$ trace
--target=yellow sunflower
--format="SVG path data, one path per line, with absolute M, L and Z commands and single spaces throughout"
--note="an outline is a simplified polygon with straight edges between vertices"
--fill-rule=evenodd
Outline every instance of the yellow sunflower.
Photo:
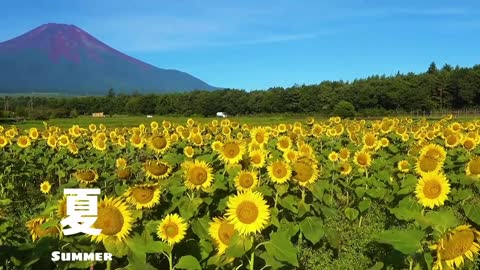
M 51 188 L 51 184 L 47 181 L 45 181 L 40 184 L 40 191 L 45 194 L 48 194 L 49 193 Z
M 193 189 L 208 188 L 212 184 L 213 178 L 213 170 L 205 161 L 201 161 L 195 160 L 194 162 L 190 161 L 185 161 L 182 165 L 185 171 L 185 184 L 189 189 Z
M 58 144 L 63 147 L 67 146 L 70 142 L 70 140 L 68 136 L 66 135 L 61 135 L 58 139 Z
M 446 268 L 453 269 L 462 267 L 465 257 L 474 262 L 474 256 L 479 254 L 480 248 L 480 232 L 474 229 L 469 225 L 460 225 L 445 235 L 436 245 L 431 247 L 437 251 L 437 260 L 434 265 L 433 269 L 440 269 Z
M 49 227 L 45 229 L 42 229 L 42 224 L 46 223 L 46 222 L 50 221 L 50 218 L 41 217 L 37 217 L 27 221 L 26 226 L 30 231 L 32 237 L 32 241 L 35 241 L 40 238 L 49 236 L 51 237 L 55 237 L 59 235 L 59 231 L 57 227 L 56 226 L 52 227 Z
M 97 243 L 109 237 L 113 237 L 120 241 L 124 240 L 128 235 L 132 228 L 133 220 L 131 211 L 128 209 L 128 205 L 120 198 L 110 198 L 106 197 L 98 203 L 97 208 L 97 218 L 96 222 L 92 226 L 92 228 L 101 229 L 101 233 L 97 235 L 92 235 L 91 239 Z
M 209 235 L 214 239 L 219 255 L 224 254 L 230 243 L 232 237 L 236 231 L 233 224 L 229 223 L 228 221 L 223 218 L 218 218 L 214 217 L 212 222 L 209 223 Z
M 89 184 L 97 181 L 99 177 L 98 173 L 94 170 L 90 169 L 86 170 L 79 170 L 74 173 L 73 174 L 76 179 L 82 183 Z
M 160 190 L 158 185 L 150 184 L 142 184 L 140 185 L 136 185 L 130 188 L 125 192 L 124 196 L 129 203 L 135 206 L 137 210 L 144 208 L 151 208 L 156 205 L 160 202 Z
M 117 168 L 121 168 L 122 169 L 127 167 L 127 161 L 123 158 L 118 158 L 115 163 Z
M 171 172 L 172 170 L 171 166 L 168 163 L 156 160 L 147 160 L 144 164 L 143 169 L 145 173 L 146 176 L 151 179 L 158 179 L 156 180 L 167 178 Z
M 334 151 L 333 151 L 328 155 L 328 159 L 333 162 L 337 161 L 339 157 L 338 153 Z
M 442 206 L 447 199 L 447 195 L 449 194 L 450 190 L 450 185 L 447 180 L 445 175 L 442 173 L 436 172 L 424 173 L 422 177 L 417 183 L 415 192 L 416 196 L 420 203 L 424 206 L 432 209 L 436 206 Z
M 450 148 L 454 148 L 460 144 L 463 138 L 462 138 L 461 134 L 457 133 L 453 133 L 445 137 L 444 142 L 445 140 L 445 146 Z
M 118 168 L 116 172 L 117 177 L 120 179 L 125 180 L 129 178 L 130 178 L 131 174 L 131 172 L 129 168 L 127 167 L 123 168 Z
M 476 176 L 476 177 L 480 176 L 480 157 L 477 156 L 469 161 L 467 164 L 466 169 L 466 174 L 470 176 Z
M 435 144 L 428 144 L 424 146 L 423 146 L 421 150 L 420 151 L 420 156 L 426 156 L 439 162 L 442 163 L 445 161 L 446 157 L 446 152 L 444 148 L 439 145 Z
M 157 236 L 167 243 L 171 246 L 183 240 L 186 234 L 186 229 L 187 231 L 188 226 L 184 219 L 175 213 L 176 214 L 168 214 L 160 223 L 157 230 Z
M 224 143 L 221 148 L 219 152 L 220 153 L 219 158 L 225 162 L 226 163 L 231 164 L 235 164 L 239 162 L 242 158 L 242 157 L 245 152 L 245 145 L 243 141 L 237 141 L 231 140 L 229 141 Z
M 133 134 L 131 138 L 130 137 L 130 142 L 134 147 L 139 148 L 143 148 L 144 144 L 145 144 L 144 139 L 141 135 L 137 134 Z
M 299 185 L 304 186 L 308 184 L 314 183 L 317 180 L 318 176 L 318 171 L 315 163 L 304 162 L 304 161 L 299 160 L 292 163 L 293 173 L 293 179 L 297 181 Z
M 415 169 L 418 174 L 423 174 L 431 172 L 437 172 L 441 169 L 442 165 L 442 162 L 441 162 L 436 159 L 426 155 L 421 155 L 417 160 Z
M 338 166 L 341 175 L 345 176 L 350 174 L 352 170 L 352 167 L 349 162 L 345 161 L 344 161 L 339 164 L 339 168 Z
M 258 176 L 257 172 L 253 171 L 249 171 L 243 170 L 234 178 L 235 186 L 239 191 L 244 191 L 253 189 L 258 183 Z
M 265 151 L 261 150 L 254 150 L 249 153 L 250 163 L 254 168 L 260 168 L 264 167 L 266 159 L 266 155 Z
M 463 141 L 463 146 L 467 151 L 471 151 L 476 148 L 477 144 L 476 140 L 473 138 L 466 137 Z
M 74 143 L 70 143 L 68 146 L 68 150 L 70 153 L 75 155 L 79 153 L 79 150 L 76 144 Z
M 371 164 L 371 156 L 368 152 L 361 150 L 363 151 L 357 151 L 354 156 L 354 163 L 362 168 L 366 168 L 370 166 Z
M 257 127 L 253 129 L 250 132 L 251 137 L 254 142 L 260 145 L 263 145 L 267 143 L 269 134 L 268 133 L 265 127 Z
M 186 157 L 187 156 L 188 158 L 192 158 L 193 157 L 195 152 L 193 148 L 190 146 L 186 146 L 183 151 Z
M 339 156 L 340 160 L 344 161 L 348 160 L 348 159 L 350 156 L 350 151 L 349 149 L 344 147 L 345 148 L 341 148 L 339 152 Z
M 409 172 L 410 168 L 410 165 L 408 161 L 406 160 L 400 160 L 402 161 L 398 162 L 397 166 L 398 170 L 404 173 L 405 173 Z
M 377 145 L 378 142 L 375 133 L 371 132 L 369 132 L 364 134 L 363 139 L 364 146 L 368 149 L 374 149 Z
M 36 128 L 33 127 L 29 129 L 29 135 L 30 139 L 35 140 L 39 137 L 39 133 L 37 129 L 38 128 Z
M 170 140 L 168 136 L 165 136 L 161 134 L 155 134 L 148 139 L 148 147 L 153 150 L 158 154 L 162 154 L 169 149 L 170 145 Z
M 260 232 L 268 223 L 270 216 L 269 208 L 261 193 L 257 192 L 248 191 L 231 196 L 229 198 L 227 203 L 226 218 L 241 235 L 247 235 L 253 233 Z
M 17 141 L 17 145 L 22 148 L 28 148 L 31 144 L 30 138 L 27 136 L 21 136 L 19 137 L 18 137 Z
M 0 136 L 0 148 L 1 148 L 5 147 L 8 143 L 9 142 L 7 138 L 5 136 L 1 135 Z
M 291 149 L 292 145 L 292 141 L 290 137 L 286 136 L 281 136 L 278 140 L 277 145 L 276 143 L 277 148 L 283 152 L 288 151 L 286 150 Z
M 57 217 L 61 219 L 67 217 L 66 202 L 66 196 L 65 196 L 60 200 L 58 200 L 57 209 Z
M 288 180 L 289 180 L 292 174 L 292 170 L 289 164 L 284 161 L 280 160 L 276 160 L 278 161 L 271 162 L 267 168 L 269 177 L 274 183 L 278 183 L 280 184 L 284 183 Z

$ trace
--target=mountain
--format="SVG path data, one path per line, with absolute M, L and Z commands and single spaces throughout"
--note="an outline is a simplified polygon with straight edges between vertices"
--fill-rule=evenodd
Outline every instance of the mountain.
M 194 90 L 211 90 L 215 88 L 195 77 L 184 72 L 176 70 L 158 68 L 124 54 L 110 47 L 83 30 L 73 25 L 48 23 L 40 26 L 16 38 L 0 43 L 0 93 L 23 93 L 40 92 L 57 93 L 69 95 L 92 95 L 105 94 L 111 87 L 117 92 L 129 92 L 138 91 L 142 93 L 153 93 L 187 91 Z

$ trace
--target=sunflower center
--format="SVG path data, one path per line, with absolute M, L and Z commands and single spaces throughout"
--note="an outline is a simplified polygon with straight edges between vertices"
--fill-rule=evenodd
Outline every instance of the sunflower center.
M 373 146 L 375 144 L 376 140 L 374 136 L 369 135 L 367 136 L 366 136 L 365 140 L 365 144 L 368 146 Z
M 261 157 L 258 155 L 256 155 L 251 158 L 252 162 L 252 163 L 256 164 L 260 164 L 261 162 Z
M 263 134 L 259 132 L 259 134 L 258 132 L 255 136 L 256 141 L 261 144 L 264 142 L 264 138 L 265 139 Z
M 455 233 L 449 238 L 443 238 L 443 247 L 439 250 L 442 260 L 451 260 L 463 255 L 471 248 L 474 242 L 474 233 L 469 230 L 462 230 L 464 231 L 459 231 Z
M 117 172 L 117 176 L 121 179 L 125 179 L 129 177 L 130 176 L 130 172 L 128 168 L 127 170 L 126 168 L 124 169 L 119 169 Z
M 367 158 L 366 154 L 362 153 L 357 156 L 357 160 L 358 164 L 362 166 L 366 166 L 368 162 L 368 158 Z
M 19 143 L 22 145 L 26 145 L 28 142 L 26 138 L 22 137 L 20 138 L 19 139 Z
M 223 148 L 224 155 L 228 158 L 235 158 L 240 152 L 240 148 L 237 144 L 233 143 L 228 143 L 224 145 Z
M 152 144 L 154 148 L 158 149 L 162 149 L 166 147 L 167 143 L 167 141 L 164 137 L 160 136 L 155 136 L 152 140 Z
M 476 158 L 476 159 L 470 161 L 469 164 L 468 163 L 470 173 L 476 175 L 480 174 L 480 158 Z
M 273 167 L 273 175 L 278 178 L 282 178 L 286 176 L 287 174 L 287 170 L 283 164 L 275 164 Z
M 98 212 L 97 219 L 93 227 L 103 230 L 100 232 L 105 235 L 115 235 L 121 231 L 124 224 L 124 219 L 122 213 L 117 208 L 109 206 L 98 207 Z
M 83 172 L 78 172 L 77 175 L 80 179 L 87 182 L 94 181 L 95 179 L 95 173 L 91 171 L 81 171 Z
M 312 168 L 308 165 L 302 162 L 297 162 L 293 164 L 294 169 L 295 173 L 296 173 L 293 178 L 300 182 L 305 182 L 309 181 L 312 177 L 314 172 Z
M 464 147 L 468 150 L 470 150 L 474 148 L 474 142 L 471 140 L 466 140 L 464 143 Z
M 132 142 L 135 144 L 140 144 L 141 142 L 141 137 L 137 135 L 136 135 L 132 137 Z
M 235 231 L 234 229 L 234 225 L 227 222 L 222 222 L 219 228 L 218 232 L 218 236 L 221 242 L 226 245 L 228 246 Z
M 457 140 L 457 139 L 456 135 L 452 134 L 453 135 L 449 135 L 447 138 L 447 143 L 448 145 L 452 145 L 456 144 Z
M 168 172 L 168 166 L 162 163 L 152 162 L 148 165 L 147 166 L 147 171 L 153 175 L 158 176 L 164 175 L 164 174 Z
M 420 159 L 419 164 L 421 171 L 426 172 L 435 171 L 437 168 L 438 164 L 436 160 L 428 156 L 424 156 L 424 157 Z
M 236 210 L 236 217 L 237 215 L 239 221 L 245 224 L 250 224 L 256 221 L 258 217 L 259 213 L 259 210 L 255 203 L 254 203 L 250 201 L 242 201 L 238 206 Z
M 208 174 L 208 173 L 204 168 L 200 167 L 195 167 L 189 170 L 189 181 L 195 185 L 201 185 L 206 182 Z
M 239 179 L 239 184 L 244 188 L 250 188 L 254 182 L 254 180 L 251 174 L 247 173 L 248 174 L 242 174 Z
M 441 194 L 442 190 L 441 184 L 438 181 L 434 180 L 430 180 L 426 181 L 423 188 L 423 192 L 426 198 L 431 199 L 436 199 Z
M 164 230 L 167 237 L 168 238 L 172 238 L 176 237 L 179 233 L 179 229 L 176 223 L 171 222 L 166 225 Z
M 285 149 L 289 147 L 289 143 L 288 140 L 284 139 L 286 140 L 281 140 L 280 143 L 281 148 Z
M 153 188 L 143 187 L 136 187 L 132 192 L 132 196 L 135 200 L 137 202 L 143 204 L 150 202 L 153 199 L 154 195 L 154 190 Z

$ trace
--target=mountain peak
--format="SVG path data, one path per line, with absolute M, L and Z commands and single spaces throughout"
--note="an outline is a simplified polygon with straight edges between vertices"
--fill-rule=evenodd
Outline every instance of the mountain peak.
M 179 75 L 179 71 L 160 69 L 122 53 L 109 46 L 75 25 L 56 23 L 48 23 L 39 26 L 32 30 L 15 38 L 0 43 L 0 64 L 5 59 L 14 59 L 10 57 L 15 55 L 27 64 L 24 68 L 28 70 L 37 68 L 44 72 L 58 69 L 57 73 L 76 70 L 82 70 L 82 76 L 98 77 L 97 81 L 103 85 L 110 84 L 112 89 L 116 85 L 123 85 L 115 80 L 135 80 L 133 73 L 138 77 L 145 77 L 145 73 L 168 72 L 172 78 L 163 78 L 167 81 L 190 76 L 196 80 L 201 81 L 188 74 Z M 138 90 L 137 86 L 151 84 L 149 88 L 150 92 L 155 89 L 153 82 L 157 81 L 161 85 L 157 78 L 148 78 L 148 82 L 139 82 L 130 86 Z M 112 78 L 101 77 L 103 72 L 109 73 L 113 68 L 117 74 Z M 212 87 L 202 82 L 195 89 L 211 89 Z M 37 58 L 39 62 L 34 64 L 28 63 Z M 19 63 L 11 62 L 18 67 Z M 19 71 L 17 76 L 25 71 Z M 92 74 L 94 71 L 101 74 Z M 189 89 L 182 86 L 183 90 Z M 172 84 L 168 87 L 172 87 L 176 84 Z

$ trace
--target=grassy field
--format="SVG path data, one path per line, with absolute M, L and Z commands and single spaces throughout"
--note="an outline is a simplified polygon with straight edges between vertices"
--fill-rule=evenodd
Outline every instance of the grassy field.
M 189 117 L 163 116 L 155 116 L 152 118 L 148 118 L 144 116 L 117 116 L 101 118 L 95 118 L 88 116 L 82 116 L 77 118 L 63 119 L 53 119 L 46 121 L 49 125 L 54 125 L 63 128 L 68 128 L 76 124 L 86 129 L 90 123 L 98 124 L 104 124 L 110 127 L 128 127 L 137 126 L 143 123 L 146 125 L 153 121 L 160 123 L 164 120 L 167 120 L 179 124 L 185 124 Z M 293 123 L 296 121 L 304 122 L 308 117 L 304 115 L 300 115 L 296 116 L 256 116 L 228 117 L 232 121 L 236 121 L 243 124 L 258 125 L 267 125 L 283 123 Z M 36 127 L 38 128 L 43 127 L 43 121 L 37 121 L 27 120 L 27 121 L 15 123 L 18 128 L 24 129 L 32 127 Z M 223 118 L 191 117 L 193 119 L 202 123 L 207 123 L 214 119 L 217 119 L 221 120 Z M 3 126 L 8 126 L 12 124 L 3 124 Z M 315 117 L 315 119 L 320 119 L 319 117 Z
M 62 119 L 51 119 L 46 122 L 50 125 L 54 125 L 63 128 L 68 128 L 74 125 L 79 125 L 80 127 L 87 128 L 89 124 L 104 124 L 110 127 L 131 127 L 143 124 L 148 125 L 152 120 L 160 123 L 164 120 L 167 120 L 177 124 L 185 124 L 187 119 L 191 118 L 201 123 L 207 123 L 214 119 L 220 120 L 223 118 L 207 117 L 200 117 L 164 116 L 159 115 L 148 118 L 145 116 L 116 116 L 100 118 L 94 118 L 90 116 L 81 116 L 76 118 Z M 314 115 L 298 114 L 296 115 L 262 115 L 230 117 L 228 119 L 244 124 L 255 125 L 269 125 L 283 123 L 305 122 L 309 117 L 313 117 L 317 120 L 325 120 L 329 118 L 321 115 Z M 15 123 L 18 128 L 24 129 L 32 127 L 43 128 L 43 121 L 33 120 L 29 120 Z M 460 121 L 469 121 L 479 119 L 480 116 L 470 115 L 459 115 L 454 118 Z M 436 116 L 424 116 L 429 120 L 435 121 L 441 119 L 441 116 L 434 115 Z M 357 119 L 380 119 L 383 117 L 359 117 Z M 422 118 L 423 116 L 413 117 L 409 115 L 395 117 L 411 117 L 414 119 Z M 13 124 L 7 123 L 0 123 L 0 125 L 9 126 Z

